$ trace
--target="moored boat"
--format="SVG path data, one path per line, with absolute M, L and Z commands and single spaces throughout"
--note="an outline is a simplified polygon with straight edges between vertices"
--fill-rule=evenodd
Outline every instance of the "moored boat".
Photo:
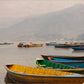
M 44 45 L 42 44 L 26 44 L 20 43 L 16 46 L 21 47 L 42 47 Z
M 52 58 L 59 58 L 64 59 L 77 60 L 84 60 L 84 56 L 66 56 L 62 55 L 64 56 L 60 55 L 41 55 L 45 60 L 49 60 L 50 56 Z
M 80 84 L 84 82 L 84 76 L 83 75 L 75 74 L 76 73 L 63 72 L 54 70 L 44 69 L 32 67 L 25 66 L 13 64 L 9 65 L 11 64 L 7 65 L 5 65 L 5 67 L 7 71 L 8 75 L 11 80 L 16 81 L 20 83 L 46 83 L 53 84 L 51 83 L 63 84 L 67 83 L 68 84 L 74 84 L 74 80 L 76 84 L 78 84 L 76 83 Z
M 70 42 L 66 42 L 62 44 L 59 44 L 55 45 L 55 48 L 67 48 L 80 47 L 84 47 L 84 43 L 77 42 L 73 43 L 73 42 L 68 43 Z
M 67 59 L 55 58 L 51 58 L 50 56 L 49 60 L 57 63 L 62 63 L 67 65 L 76 67 L 80 68 L 84 68 L 84 61 L 82 60 L 71 60 Z
M 84 69 L 82 69 L 71 66 L 60 63 L 56 63 L 48 60 L 45 60 L 38 58 L 36 60 L 36 66 L 40 68 L 45 68 L 52 69 L 60 71 L 72 72 L 82 74 L 84 74 Z
M 12 45 L 14 43 L 10 43 L 4 42 L 5 43 L 0 43 L 0 45 Z
M 31 44 L 33 45 L 29 45 L 29 47 L 42 47 L 44 45 L 42 44 Z
M 80 45 L 76 45 L 64 44 L 58 44 L 54 46 L 56 47 L 54 48 L 71 48 L 76 47 L 80 47 Z
M 20 43 L 16 46 L 19 47 L 23 47 L 23 43 Z
M 46 43 L 46 46 L 53 46 L 58 44 L 55 42 L 49 42 L 51 43 Z
M 84 47 L 74 47 L 71 49 L 78 50 L 84 50 Z

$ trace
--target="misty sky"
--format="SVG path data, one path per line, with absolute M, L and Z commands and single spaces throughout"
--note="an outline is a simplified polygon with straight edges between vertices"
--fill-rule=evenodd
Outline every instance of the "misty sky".
M 62 10 L 66 8 L 72 7 L 73 5 L 80 4 L 84 4 L 84 1 L 82 0 L 0 0 L 0 29 L 4 28 L 8 28 L 8 27 L 18 23 L 25 19 L 26 18 L 30 16 L 33 16 L 47 13 L 52 12 L 54 12 Z
M 57 11 L 62 10 L 65 8 L 70 7 L 76 4 L 84 4 L 84 1 L 82 0 L 0 0 L 0 18 L 15 17 L 17 18 L 20 17 L 30 16 L 40 14 L 45 14 L 45 13 Z

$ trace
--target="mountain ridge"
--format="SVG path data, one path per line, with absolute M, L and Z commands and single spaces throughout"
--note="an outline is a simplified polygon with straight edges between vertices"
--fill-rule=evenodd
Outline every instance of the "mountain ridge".
M 50 39 L 50 40 L 63 38 L 66 39 L 72 39 L 72 38 L 76 39 L 79 34 L 83 33 L 83 29 L 84 25 L 83 23 L 84 19 L 84 6 L 82 5 L 77 5 L 73 6 L 69 8 L 64 9 L 64 10 L 51 13 L 41 15 L 37 16 L 29 17 L 27 18 L 23 21 L 10 27 L 5 29 L 6 30 L 0 30 L 0 39 L 13 39 L 21 37 L 20 38 L 22 37 L 20 36 L 25 36 L 27 37 L 28 35 L 28 39 L 32 38 L 41 39 Z

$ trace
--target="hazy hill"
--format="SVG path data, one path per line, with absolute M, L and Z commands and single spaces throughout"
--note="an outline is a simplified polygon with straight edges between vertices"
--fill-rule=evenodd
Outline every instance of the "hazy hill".
M 78 34 L 77 40 L 83 40 L 84 42 L 84 33 L 83 33 L 79 35 Z
M 3 17 L 1 18 L 0 16 L 0 30 L 3 29 L 7 28 L 18 23 L 19 23 L 25 19 L 26 18 L 20 17 L 21 18 L 11 17 Z
M 24 38 L 29 39 L 33 38 L 51 40 L 59 38 L 72 39 L 72 38 L 76 39 L 78 35 L 79 35 L 84 32 L 84 5 L 79 4 L 77 5 L 76 5 L 72 7 L 65 9 L 64 10 L 55 12 L 42 15 L 35 16 L 29 17 L 28 17 L 21 22 L 17 24 L 15 24 L 8 28 L 0 30 L 0 38 L 1 40 L 6 39 L 22 39 Z

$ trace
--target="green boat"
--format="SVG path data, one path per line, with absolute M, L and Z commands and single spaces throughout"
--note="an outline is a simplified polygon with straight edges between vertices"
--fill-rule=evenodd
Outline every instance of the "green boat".
M 82 67 L 82 69 L 75 67 L 70 66 L 60 63 L 56 63 L 51 61 L 38 58 L 36 60 L 36 65 L 38 68 L 42 68 L 55 69 L 61 71 L 71 72 L 75 73 L 84 74 L 84 69 Z

